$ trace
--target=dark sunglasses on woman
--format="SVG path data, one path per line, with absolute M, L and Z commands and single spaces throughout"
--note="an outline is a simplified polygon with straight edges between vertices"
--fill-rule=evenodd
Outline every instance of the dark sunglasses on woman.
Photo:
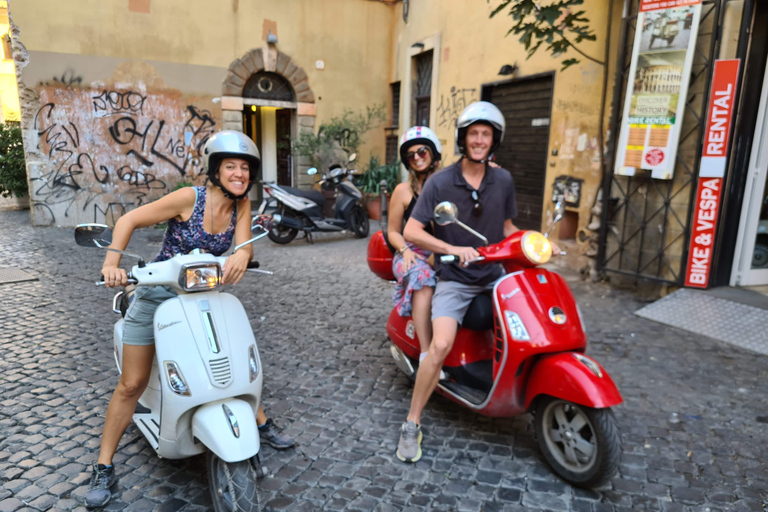
M 422 159 L 426 159 L 427 155 L 432 155 L 428 147 L 424 146 L 415 151 L 407 153 L 407 159 L 411 162 L 415 161 L 416 158 Z

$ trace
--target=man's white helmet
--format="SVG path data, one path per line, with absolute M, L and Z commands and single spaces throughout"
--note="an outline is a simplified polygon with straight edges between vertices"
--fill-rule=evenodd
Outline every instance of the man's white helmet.
M 432 164 L 434 165 L 442 159 L 442 144 L 434 132 L 430 128 L 423 126 L 415 126 L 408 129 L 401 137 L 399 150 L 401 162 L 410 170 L 409 163 L 407 159 L 407 150 L 414 145 L 424 145 L 430 148 L 432 155 Z
M 491 155 L 498 148 L 504 136 L 505 130 L 505 120 L 503 115 L 497 107 L 490 102 L 480 101 L 471 104 L 462 112 L 457 121 L 455 133 L 456 143 L 461 153 L 466 154 L 465 138 L 467 129 L 472 125 L 478 123 L 486 124 L 492 127 L 493 131 L 493 144 L 490 150 Z

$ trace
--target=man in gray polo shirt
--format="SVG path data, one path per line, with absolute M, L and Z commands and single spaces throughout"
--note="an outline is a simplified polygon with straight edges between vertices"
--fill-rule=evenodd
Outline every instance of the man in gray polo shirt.
M 464 263 L 478 257 L 477 247 L 483 244 L 480 239 L 456 225 L 434 226 L 434 237 L 425 231 L 425 226 L 432 220 L 435 206 L 442 201 L 449 201 L 457 205 L 459 220 L 488 238 L 489 244 L 497 243 L 518 230 L 511 220 L 517 216 L 514 182 L 508 170 L 488 166 L 488 158 L 498 147 L 503 137 L 505 126 L 503 114 L 492 104 L 487 102 L 475 102 L 465 109 L 457 121 L 456 142 L 463 156 L 459 161 L 434 175 L 427 181 L 404 231 L 404 239 L 439 255 L 455 255 Z M 433 337 L 428 354 L 420 364 L 407 420 L 402 426 L 397 455 L 402 461 L 415 462 L 421 457 L 421 438 L 420 419 L 422 411 L 437 384 L 443 363 L 451 349 L 460 324 L 473 298 L 483 292 L 492 290 L 494 283 L 503 274 L 499 265 L 471 265 L 441 264 L 436 258 L 436 269 L 438 280 L 432 304 Z

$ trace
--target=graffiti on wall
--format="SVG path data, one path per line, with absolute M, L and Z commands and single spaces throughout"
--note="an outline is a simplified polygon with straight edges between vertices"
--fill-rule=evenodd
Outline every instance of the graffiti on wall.
M 442 128 L 454 128 L 456 121 L 463 110 L 472 103 L 479 100 L 476 88 L 463 88 L 452 86 L 448 95 L 441 93 L 439 103 L 437 109 L 437 125 Z
M 44 85 L 40 90 L 41 107 L 35 114 L 29 135 L 32 145 L 42 157 L 41 165 L 30 166 L 31 196 L 36 225 L 57 224 L 70 225 L 82 222 L 100 222 L 113 223 L 125 212 L 154 200 L 165 194 L 180 181 L 201 182 L 202 148 L 219 123 L 210 112 L 169 93 L 148 94 L 134 90 L 86 89 Z

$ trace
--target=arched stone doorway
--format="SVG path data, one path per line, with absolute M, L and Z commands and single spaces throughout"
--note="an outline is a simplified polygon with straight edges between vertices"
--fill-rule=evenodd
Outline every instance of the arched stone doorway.
M 289 144 L 302 131 L 314 131 L 316 111 L 315 100 L 306 72 L 287 55 L 278 51 L 273 45 L 268 47 L 252 49 L 242 57 L 233 61 L 222 84 L 222 109 L 224 129 L 243 131 L 253 138 L 262 153 L 262 179 L 303 188 L 312 186 L 312 179 L 305 174 L 309 163 L 292 156 Z M 261 194 L 260 187 L 253 187 L 260 198 Z

